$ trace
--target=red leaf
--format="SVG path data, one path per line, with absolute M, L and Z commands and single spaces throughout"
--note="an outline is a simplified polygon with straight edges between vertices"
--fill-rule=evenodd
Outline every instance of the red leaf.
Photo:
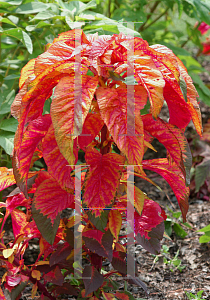
M 14 209 L 11 213 L 12 223 L 13 231 L 15 238 L 20 234 L 25 233 L 24 228 L 28 223 L 26 214 L 18 209 Z
M 18 168 L 18 172 L 20 176 L 20 178 L 16 178 L 17 184 L 20 180 L 24 186 L 27 180 L 28 176 L 29 169 L 31 164 L 31 160 L 33 156 L 35 150 L 38 144 L 45 135 L 51 123 L 51 119 L 50 115 L 44 115 L 32 121 L 25 130 L 21 144 L 19 145 Z
M 62 286 L 63 282 L 64 282 L 64 278 L 61 272 L 61 271 L 57 265 L 54 270 L 44 275 L 44 279 L 48 282 L 61 286 Z
M 183 219 L 185 222 L 186 218 L 186 215 L 188 210 L 189 204 L 188 205 L 189 188 L 185 186 L 185 180 L 176 165 L 172 164 L 170 166 L 167 159 L 153 159 L 151 160 L 144 160 L 142 163 L 144 168 L 155 172 L 161 175 L 168 183 L 171 187 L 176 197 L 182 212 Z
M 104 279 L 103 275 L 98 272 L 93 266 L 86 266 L 83 271 L 83 280 L 85 287 L 85 296 L 86 296 L 92 292 L 96 291 L 103 283 Z
M 94 208 L 101 209 L 109 206 L 114 198 L 116 192 L 119 184 L 120 177 L 122 170 L 124 162 L 124 157 L 118 154 L 110 153 L 103 155 L 95 149 L 91 148 L 92 149 L 87 149 L 85 158 L 88 165 L 90 165 L 88 174 L 85 183 L 84 202 L 88 208 Z
M 135 232 L 136 234 L 140 233 L 141 236 L 145 236 L 145 238 L 150 239 L 150 237 L 148 235 L 149 232 L 155 227 L 163 221 L 163 219 L 161 215 L 161 209 L 159 205 L 155 202 L 149 199 L 145 199 L 144 204 L 143 210 L 141 216 L 136 212 L 134 212 Z
M 81 149 L 85 151 L 87 146 L 88 146 L 101 130 L 104 124 L 103 120 L 102 120 L 100 115 L 96 113 L 88 113 L 88 114 L 83 125 L 82 134 L 78 136 L 78 142 Z
M 71 176 L 71 173 L 72 169 L 68 164 L 68 162 L 61 153 L 54 136 L 54 129 L 52 124 L 49 129 L 42 142 L 43 152 L 43 156 L 46 163 L 48 167 L 48 171 L 51 176 L 55 179 L 56 179 L 60 186 L 67 191 L 70 192 L 75 189 L 74 188 L 74 181 Z M 77 159 L 77 150 L 75 145 L 74 150 L 74 154 Z M 74 163 L 76 164 L 76 159 Z
M 75 159 L 73 155 L 73 138 L 74 138 L 82 133 L 82 126 L 89 111 L 93 96 L 97 86 L 99 78 L 85 75 L 82 78 L 81 86 L 76 84 L 74 76 L 67 76 L 61 79 L 55 89 L 52 103 L 51 108 L 51 112 L 52 120 L 55 131 L 55 137 L 59 148 L 61 152 L 70 164 L 74 164 Z
M 20 275 L 16 275 L 14 276 L 6 276 L 6 282 L 8 285 L 8 286 L 12 287 L 16 286 L 20 283 L 21 279 L 21 276 Z
M 14 184 L 15 184 L 15 179 L 13 174 L 13 170 L 11 169 L 9 169 L 5 167 L 0 167 L 0 191 L 1 191 L 10 186 Z
M 59 212 L 69 207 L 73 208 L 74 204 L 74 195 L 66 192 L 66 191 L 62 189 L 56 181 L 52 178 L 51 179 L 47 179 L 42 182 L 38 187 L 34 195 L 34 201 L 35 207 L 37 210 L 41 210 L 41 213 L 49 218 L 50 218 L 52 224 L 54 224 L 54 221 Z
M 123 292 L 118 292 L 118 290 L 115 294 L 115 295 L 118 299 L 125 300 L 129 300 L 130 299 L 128 295 Z
M 186 176 L 186 173 L 184 165 L 184 160 L 186 156 L 190 156 L 187 153 L 188 145 L 187 141 L 184 135 L 181 130 L 180 130 L 171 124 L 169 124 L 165 122 L 161 119 L 159 118 L 155 121 L 149 113 L 148 115 L 144 115 L 142 118 L 144 126 L 144 129 L 149 132 L 152 136 L 158 139 L 160 143 L 162 143 L 165 147 L 174 161 L 181 170 L 184 176 Z
M 146 92 L 144 88 L 135 86 L 135 130 L 133 127 L 133 120 L 130 120 L 133 115 L 131 116 L 131 112 L 127 113 L 127 89 L 119 87 L 115 89 L 99 87 L 96 92 L 97 97 L 101 115 L 119 149 L 125 154 L 128 160 L 129 164 L 138 165 L 140 171 L 142 170 L 141 165 L 142 158 L 144 153 L 144 149 L 143 126 L 139 111 L 145 105 L 147 100 L 147 96 Z M 131 106 L 131 103 L 128 104 Z

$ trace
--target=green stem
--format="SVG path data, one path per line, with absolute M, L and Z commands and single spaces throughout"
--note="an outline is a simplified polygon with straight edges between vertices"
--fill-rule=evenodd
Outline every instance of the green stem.
M 163 13 L 162 13 L 157 17 L 149 24 L 145 27 L 144 28 L 145 31 L 147 29 L 151 26 L 157 21 L 164 15 L 166 14 L 169 9 L 169 7 L 167 7 L 164 11 Z
M 155 2 L 151 9 L 149 14 L 147 16 L 145 23 L 142 24 L 139 29 L 139 32 L 142 32 L 143 31 L 145 26 L 147 23 L 149 19 L 152 15 L 161 1 L 159 0 Z
M 110 19 L 111 15 L 111 0 L 108 0 L 108 16 Z

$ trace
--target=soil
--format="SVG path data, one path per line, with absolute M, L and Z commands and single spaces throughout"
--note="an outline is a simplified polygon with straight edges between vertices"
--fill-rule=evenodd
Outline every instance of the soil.
M 172 300 L 181 299 L 188 299 L 185 293 L 186 292 L 196 295 L 199 291 L 204 290 L 201 299 L 210 299 L 210 243 L 199 244 L 199 237 L 203 234 L 196 231 L 210 224 L 210 201 L 206 201 L 199 199 L 193 194 L 189 200 L 189 209 L 187 217 L 187 221 L 191 228 L 183 227 L 188 235 L 183 239 L 176 236 L 173 231 L 170 239 L 164 238 L 161 243 L 163 247 L 167 246 L 168 250 L 166 254 L 166 258 L 167 262 L 172 261 L 179 250 L 177 259 L 180 259 L 182 270 L 177 269 L 172 263 L 166 263 L 163 253 L 155 257 L 140 246 L 136 246 L 135 251 L 135 258 L 137 262 L 139 277 L 147 286 L 149 295 L 148 298 L 142 288 L 134 285 L 128 285 L 128 289 L 133 295 L 135 299 L 147 299 L 151 300 L 162 299 Z M 137 180 L 137 185 L 152 199 L 157 202 L 165 208 L 168 215 L 172 216 L 169 210 L 180 211 L 175 197 L 171 189 L 164 179 L 153 173 L 149 175 L 151 179 L 157 183 L 162 188 L 162 192 L 148 182 Z M 34 262 L 38 254 L 38 244 L 31 243 L 27 251 L 26 259 L 28 264 Z M 204 124 L 210 116 L 210 108 L 201 103 L 201 107 Z M 29 283 L 19 300 L 31 300 L 31 285 Z M 166 149 L 155 140 L 152 144 L 160 154 L 160 157 L 164 157 L 166 153 Z M 11 224 L 7 223 L 7 239 L 12 238 L 11 228 Z M 195 132 L 191 125 L 187 128 L 186 136 L 191 136 Z M 119 278 L 120 289 L 124 290 L 124 280 Z M 147 158 L 155 158 L 154 153 L 148 152 Z M 163 110 L 162 117 L 167 119 L 167 112 Z M 173 222 L 181 223 L 177 219 L 172 218 Z M 0 270 L 0 277 L 3 276 L 3 270 Z M 70 296 L 62 299 L 75 299 Z M 38 292 L 34 299 L 39 299 Z

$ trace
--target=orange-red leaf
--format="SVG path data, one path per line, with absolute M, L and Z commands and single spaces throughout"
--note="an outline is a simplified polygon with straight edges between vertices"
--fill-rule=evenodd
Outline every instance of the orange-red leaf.
M 9 169 L 5 167 L 0 167 L 0 191 L 1 191 L 10 186 L 14 184 L 15 184 L 15 179 L 13 174 L 13 170 L 11 169 Z
M 101 130 L 104 124 L 103 120 L 102 120 L 100 115 L 96 113 L 88 113 L 88 114 L 83 125 L 82 134 L 78 136 L 78 140 L 80 148 L 85 151 L 87 146 L 89 145 L 96 136 Z
M 127 116 L 127 90 L 128 89 L 119 87 L 115 89 L 111 88 L 98 88 L 96 92 L 101 115 L 111 134 L 114 140 L 118 147 L 126 156 L 128 160 L 129 164 L 138 165 L 138 169 L 141 170 L 141 163 L 144 152 L 143 124 L 141 119 L 139 110 L 146 104 L 147 98 L 146 90 L 142 87 L 135 87 L 135 108 L 133 112 L 135 116 L 134 122 L 128 116 L 131 113 L 129 112 Z M 129 102 L 128 105 L 133 106 Z
M 92 149 L 87 149 L 86 154 L 86 161 L 88 165 L 90 165 L 88 174 L 87 179 L 85 182 L 84 203 L 90 208 L 102 209 L 111 204 L 113 200 L 117 190 L 119 183 L 120 177 L 124 162 L 124 157 L 118 154 L 110 153 L 103 155 L 95 149 L 91 148 Z
M 38 144 L 45 135 L 51 123 L 51 119 L 50 115 L 44 115 L 32 121 L 25 130 L 21 144 L 18 145 L 19 147 L 18 168 L 18 172 L 20 176 L 19 180 L 16 177 L 16 181 L 20 180 L 24 185 L 28 177 L 28 174 L 34 152 Z
M 23 230 L 26 225 L 28 224 L 27 219 L 27 218 L 26 214 L 18 209 L 14 209 L 11 213 L 12 222 L 13 232 L 13 233 L 16 238 L 19 234 L 24 233 L 26 233 Z
M 36 77 L 35 76 L 34 71 L 35 60 L 37 59 L 32 59 L 22 68 L 21 73 L 21 75 L 19 81 L 19 88 L 21 88 L 25 82 L 29 77 L 32 78 Z
M 112 234 L 117 241 L 118 239 L 118 235 L 119 235 L 122 223 L 122 218 L 121 213 L 117 210 L 111 210 L 109 213 L 109 228 Z
M 184 165 L 184 157 L 183 157 L 186 153 L 188 148 L 188 144 L 186 139 L 184 135 L 181 130 L 180 130 L 171 124 L 166 123 L 166 122 L 159 118 L 157 120 L 153 120 L 152 116 L 149 113 L 148 115 L 144 115 L 142 118 L 144 126 L 144 129 L 149 132 L 152 136 L 158 139 L 160 143 L 162 143 L 165 147 L 174 161 L 181 170 L 184 176 L 186 176 L 186 173 Z
M 77 136 L 82 133 L 82 126 L 89 111 L 93 97 L 95 91 L 98 83 L 98 79 L 99 78 L 85 75 L 82 78 L 81 86 L 75 80 L 74 76 L 67 76 L 61 79 L 55 89 L 52 103 L 51 108 L 51 112 L 52 120 L 55 131 L 55 136 L 58 146 L 60 150 L 63 155 L 72 166 L 75 160 L 73 153 L 73 139 Z
M 189 189 L 185 184 L 185 179 L 184 179 L 182 174 L 176 165 L 174 164 L 169 165 L 168 160 L 166 159 L 153 159 L 151 160 L 144 160 L 142 163 L 144 168 L 155 172 L 161 175 L 168 183 L 171 187 L 176 197 L 180 207 L 184 221 L 186 220 L 186 216 L 188 209 L 189 206 L 188 201 L 189 193 Z
M 34 201 L 35 207 L 36 209 L 41 211 L 41 212 L 45 217 L 45 215 L 49 218 L 50 218 L 52 224 L 53 224 L 55 219 L 59 212 L 69 207 L 73 208 L 74 204 L 74 194 L 67 193 L 65 190 L 64 191 L 52 177 L 51 179 L 47 179 L 42 182 L 38 187 L 34 195 Z
M 57 180 L 61 187 L 67 191 L 71 192 L 74 188 L 74 181 L 71 176 L 70 174 L 72 170 L 72 169 L 68 164 L 68 162 L 61 153 L 58 147 L 56 140 L 55 141 L 54 130 L 52 123 L 49 129 L 42 142 L 43 150 L 43 156 L 46 163 L 48 167 L 48 171 L 50 175 L 54 177 Z M 77 150 L 75 145 L 74 150 L 74 154 L 76 158 L 75 162 L 74 162 L 76 165 L 77 155 Z

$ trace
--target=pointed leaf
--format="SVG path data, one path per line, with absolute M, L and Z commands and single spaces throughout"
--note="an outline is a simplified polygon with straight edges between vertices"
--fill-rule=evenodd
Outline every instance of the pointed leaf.
M 22 183 L 20 188 L 24 188 L 22 185 L 24 186 L 26 181 L 27 181 L 29 169 L 31 164 L 31 160 L 33 156 L 33 154 L 38 144 L 42 138 L 43 138 L 47 131 L 51 123 L 51 119 L 50 115 L 45 115 L 36 119 L 29 124 L 24 133 L 21 145 L 19 145 L 19 152 L 18 163 L 19 161 L 18 171 L 20 175 L 20 179 L 15 178 L 18 183 L 19 179 Z
M 56 285 L 62 286 L 63 282 L 64 282 L 64 278 L 59 267 L 57 265 L 54 270 L 44 275 L 44 278 L 46 281 Z
M 49 129 L 42 142 L 43 152 L 43 156 L 46 163 L 48 167 L 48 171 L 51 176 L 55 179 L 56 179 L 60 186 L 64 189 L 69 192 L 73 192 L 71 191 L 74 190 L 74 181 L 71 176 L 71 173 L 72 169 L 68 164 L 68 162 L 61 153 L 56 141 L 55 138 L 53 125 L 51 125 Z M 77 159 L 77 151 L 75 146 L 74 149 L 75 156 Z M 76 164 L 76 160 L 74 163 Z
M 117 241 L 118 239 L 118 238 L 120 231 L 122 223 L 122 218 L 121 213 L 117 210 L 111 210 L 109 213 L 109 228 L 112 234 Z
M 101 130 L 104 124 L 103 120 L 101 118 L 100 114 L 94 113 L 88 113 L 88 114 L 83 125 L 82 134 L 78 136 L 78 141 L 81 149 L 85 151 L 87 146 L 89 145 L 96 136 Z
M 120 177 L 124 162 L 124 157 L 114 153 L 110 153 L 103 155 L 94 148 L 89 148 L 91 149 L 87 149 L 85 158 L 88 165 L 90 165 L 89 172 L 87 178 L 85 182 L 84 203 L 90 208 L 94 208 L 101 209 L 106 207 L 110 205 L 113 200 L 117 190 L 119 183 Z
M 103 275 L 98 272 L 93 266 L 86 266 L 83 271 L 83 280 L 85 287 L 85 296 L 86 296 L 92 292 L 96 291 L 103 283 L 104 279 Z
M 196 166 L 195 173 L 195 180 L 196 188 L 195 192 L 198 192 L 200 188 L 204 183 L 206 179 L 210 178 L 210 156 L 208 160 L 208 158 L 204 159 L 201 163 Z
M 129 164 L 135 165 L 139 166 L 138 170 L 142 170 L 141 165 L 142 158 L 144 153 L 143 132 L 143 126 L 141 118 L 139 112 L 138 108 L 143 108 L 147 100 L 147 96 L 144 89 L 140 87 L 135 86 L 135 118 L 134 117 L 133 112 L 129 112 L 127 117 L 127 89 L 119 87 L 115 89 L 99 87 L 96 92 L 97 97 L 101 115 L 107 127 L 119 149 L 125 154 L 128 160 Z M 131 106 L 131 111 L 134 103 L 128 103 L 129 106 Z M 142 106 L 138 104 L 141 102 Z M 134 118 L 135 120 L 131 120 Z
M 160 224 L 153 228 L 152 229 L 148 234 L 148 235 L 150 238 L 151 239 L 147 239 L 145 236 L 141 236 L 141 235 L 139 232 L 136 236 L 136 241 L 145 249 L 151 253 L 155 255 L 158 255 L 156 254 L 160 253 L 161 247 L 160 241 L 163 237 L 164 231 L 165 229 L 164 222 L 161 222 Z
M 52 120 L 55 131 L 55 137 L 59 148 L 61 152 L 70 164 L 74 164 L 75 159 L 73 153 L 73 138 L 81 134 L 82 132 L 82 127 L 86 117 L 89 111 L 93 96 L 97 86 L 98 82 L 97 76 L 95 77 L 84 75 L 81 79 L 81 85 L 75 82 L 74 76 L 67 76 L 61 79 L 55 89 L 53 99 L 51 106 L 51 112 Z
M 112 261 L 112 248 L 113 238 L 110 232 L 111 231 L 107 231 L 103 234 L 99 231 L 94 230 L 90 230 L 88 231 L 83 233 L 83 239 L 85 242 L 86 247 L 90 249 L 93 253 L 94 252 L 100 256 L 105 257 L 106 257 L 110 260 L 108 261 Z M 97 236 L 96 234 L 97 232 Z
M 31 208 L 33 218 L 36 224 L 38 229 L 42 235 L 45 240 L 50 244 L 53 245 L 55 238 L 60 222 L 60 215 L 58 214 L 52 225 L 52 223 L 50 219 L 42 214 L 41 211 L 36 209 L 34 204 L 32 204 L 32 210 Z
M 145 161 L 142 162 L 144 168 L 155 172 L 161 175 L 168 183 L 171 187 L 176 197 L 182 212 L 183 219 L 185 222 L 186 218 L 186 215 L 188 210 L 189 204 L 188 205 L 189 188 L 185 186 L 185 181 L 181 173 L 177 167 L 177 166 L 173 164 L 169 165 L 167 159 L 154 159 Z
M 13 233 L 16 238 L 19 234 L 24 233 L 25 233 L 23 229 L 28 224 L 27 219 L 27 218 L 26 214 L 18 209 L 14 209 L 11 213 L 12 222 L 13 232 Z
M 36 209 L 36 210 L 40 210 L 43 215 L 47 216 L 53 225 L 56 218 L 61 211 L 69 207 L 73 208 L 74 204 L 74 194 L 71 194 L 62 189 L 58 184 L 52 177 L 51 179 L 47 179 L 42 182 L 38 187 L 34 195 L 34 200 L 33 202 Z
M 149 235 L 148 234 L 151 230 L 162 222 L 163 222 L 163 219 L 161 215 L 161 209 L 159 205 L 155 202 L 151 200 L 145 198 L 143 210 L 141 216 L 136 212 L 134 212 L 135 232 L 136 234 L 140 233 L 141 236 L 145 236 L 145 238 L 150 239 Z M 129 220 L 129 214 L 128 216 L 128 222 Z
M 187 177 L 189 185 L 190 170 L 192 163 L 192 158 L 188 143 L 182 131 L 177 128 L 171 124 L 165 122 L 159 118 L 155 121 L 150 114 L 142 116 L 142 118 L 144 125 L 144 130 L 148 131 L 151 135 L 159 140 L 159 142 L 163 144 L 167 150 L 174 161 L 181 170 L 184 176 L 188 176 Z M 187 175 L 185 174 L 187 170 Z

